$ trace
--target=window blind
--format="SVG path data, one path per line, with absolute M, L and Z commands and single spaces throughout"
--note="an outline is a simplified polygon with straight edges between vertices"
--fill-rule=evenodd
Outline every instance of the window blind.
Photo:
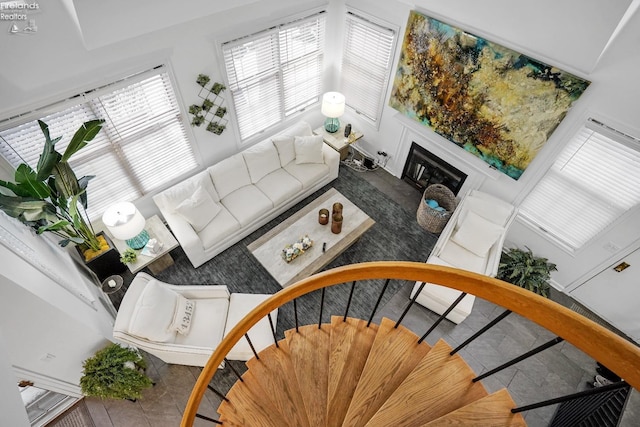
M 572 250 L 578 250 L 601 232 L 611 225 L 623 214 L 640 203 L 640 142 L 609 131 L 599 123 L 590 120 L 570 141 L 547 173 L 524 200 L 520 207 L 520 214 L 554 238 Z
M 391 69 L 391 63 L 395 40 L 395 31 L 372 22 L 349 11 L 346 16 L 344 45 L 342 61 L 341 81 L 341 87 L 346 99 L 346 104 L 373 124 L 378 125 L 381 114 Z
M 119 201 L 132 201 L 159 188 L 164 184 L 197 167 L 197 162 L 189 143 L 168 73 L 159 69 L 150 76 L 146 74 L 139 80 L 133 79 L 117 90 L 92 92 L 79 96 L 75 105 L 69 106 L 66 102 L 63 110 L 44 115 L 40 119 L 49 125 L 51 137 L 63 136 L 55 148 L 58 152 L 63 153 L 76 130 L 86 121 L 98 118 L 106 120 L 103 128 L 91 142 L 72 157 L 70 163 L 79 178 L 86 175 L 94 175 L 88 186 L 88 213 L 91 219 L 99 217 L 110 204 Z M 37 121 L 33 120 L 0 132 L 0 154 L 16 167 L 24 161 L 35 168 L 44 144 L 44 138 Z
M 222 48 L 229 87 L 235 109 L 241 140 L 245 140 L 284 120 L 289 116 L 320 100 L 325 24 L 324 12 L 312 16 L 223 44 Z

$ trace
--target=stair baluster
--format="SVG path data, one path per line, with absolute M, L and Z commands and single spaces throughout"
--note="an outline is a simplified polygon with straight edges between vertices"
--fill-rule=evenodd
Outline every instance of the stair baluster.
M 349 309 L 351 304 L 353 295 L 355 288 L 356 281 L 353 281 L 351 287 L 351 288 L 348 299 L 347 304 L 344 315 L 343 320 L 343 322 L 346 322 L 348 314 Z
M 502 370 L 534 355 L 565 340 L 561 337 L 557 337 L 515 358 L 510 361 L 503 364 L 483 374 L 478 376 L 471 381 L 476 382 L 485 378 Z
M 517 413 L 533 409 L 535 409 L 560 403 L 587 396 L 590 396 L 599 394 L 622 388 L 629 385 L 623 380 L 615 383 L 578 392 L 555 398 L 511 409 L 511 413 Z
M 240 374 L 233 366 L 227 358 L 224 358 L 225 366 L 228 366 L 238 379 L 240 382 L 244 382 L 241 375 Z
M 227 402 L 230 402 L 228 398 L 221 392 L 220 392 L 210 385 L 207 385 L 207 388 L 213 392 L 215 394 L 221 399 Z
M 382 299 L 384 294 L 385 293 L 391 279 L 387 279 L 380 293 L 376 303 L 368 321 L 367 326 L 368 327 L 369 327 L 377 310 Z
M 276 348 L 279 348 L 279 345 L 277 337 L 276 330 L 271 313 L 267 314 L 271 330 L 273 335 L 274 341 Z
M 297 299 L 293 299 L 294 311 L 295 325 L 295 329 L 298 334 L 299 331 L 299 325 L 298 314 L 297 303 Z
M 209 417 L 196 413 L 195 416 L 197 418 L 212 422 L 219 425 L 223 425 L 223 423 L 219 421 Z
M 414 295 L 405 308 L 403 312 L 397 321 L 394 327 L 394 328 L 398 328 L 398 327 L 408 312 L 415 302 L 417 298 L 424 288 L 426 284 L 426 282 L 421 282 L 421 284 L 417 291 Z
M 323 287 L 321 291 L 321 295 L 320 310 L 318 324 L 318 329 L 321 329 L 322 323 L 322 319 L 324 304 L 326 288 Z
M 462 300 L 467 294 L 466 292 L 463 292 L 451 305 L 434 323 L 425 333 L 418 341 L 419 344 L 423 342 L 424 340 L 446 317 Z
M 457 347 L 451 351 L 450 355 L 453 355 L 459 351 L 474 340 L 494 326 L 510 314 L 512 310 L 506 310 L 486 325 Z

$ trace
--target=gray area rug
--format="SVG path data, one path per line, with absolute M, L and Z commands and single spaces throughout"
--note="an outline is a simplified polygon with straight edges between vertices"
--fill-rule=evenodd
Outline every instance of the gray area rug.
M 228 286 L 230 292 L 274 294 L 283 288 L 278 284 L 247 249 L 248 245 L 333 186 L 377 222 L 356 243 L 326 267 L 328 269 L 344 265 L 369 261 L 392 260 L 425 261 L 438 237 L 426 231 L 417 224 L 414 212 L 408 212 L 363 178 L 361 174 L 342 167 L 337 179 L 200 267 L 194 269 L 180 248 L 171 252 L 176 264 L 155 276 L 160 280 L 175 284 L 222 284 Z M 368 319 L 383 286 L 383 281 L 357 283 L 350 311 L 350 316 Z M 322 320 L 327 322 L 332 314 L 343 314 L 350 289 L 350 284 L 331 287 L 326 293 Z M 320 291 L 299 299 L 298 303 L 299 319 L 302 324 L 317 322 L 319 313 Z M 278 331 L 282 332 L 295 326 L 292 307 L 284 306 L 278 316 Z M 381 304 L 389 300 L 400 288 L 401 283 L 389 283 Z
M 425 261 L 437 240 L 437 236 L 426 231 L 417 224 L 415 212 L 408 212 L 367 181 L 362 175 L 342 166 L 338 178 L 275 219 L 198 268 L 194 269 L 180 248 L 171 252 L 176 264 L 155 276 L 160 280 L 179 285 L 198 284 L 222 284 L 228 286 L 230 292 L 274 294 L 283 288 L 278 284 L 247 249 L 248 245 L 333 186 L 376 221 L 375 225 L 370 229 L 352 246 L 324 269 L 328 269 L 344 265 L 370 261 L 390 260 Z M 384 285 L 383 280 L 358 282 L 349 311 L 349 316 L 365 319 L 369 318 Z M 321 320 L 329 323 L 331 315 L 343 315 L 351 287 L 350 283 L 331 287 L 326 291 Z M 301 325 L 319 322 L 321 293 L 317 291 L 297 299 L 298 317 Z M 277 324 L 278 336 L 282 339 L 284 331 L 295 327 L 293 304 L 289 303 L 279 309 Z M 216 375 L 216 383 L 224 389 L 236 380 L 226 368 Z M 402 288 L 403 283 L 391 280 L 380 304 L 380 308 L 397 292 Z M 243 363 L 233 364 L 243 371 Z

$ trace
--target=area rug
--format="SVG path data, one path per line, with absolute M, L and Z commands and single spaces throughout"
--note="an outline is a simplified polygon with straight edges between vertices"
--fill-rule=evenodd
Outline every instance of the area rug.
M 415 212 L 408 212 L 367 181 L 362 174 L 342 167 L 337 179 L 308 197 L 278 217 L 201 266 L 194 269 L 181 249 L 172 250 L 175 264 L 156 276 L 160 280 L 179 285 L 198 284 L 222 284 L 227 286 L 231 292 L 274 294 L 282 288 L 247 250 L 246 246 L 333 186 L 377 222 L 356 243 L 328 265 L 325 269 L 361 262 L 387 260 L 426 261 L 438 237 L 422 229 L 416 222 Z M 350 317 L 369 318 L 385 281 L 358 282 L 349 313 Z M 343 314 L 351 284 L 331 287 L 326 292 L 323 308 L 323 322 L 329 321 L 331 315 Z M 318 322 L 320 313 L 320 292 L 316 291 L 298 300 L 298 316 L 301 324 Z M 278 316 L 277 327 L 279 334 L 288 329 L 295 327 L 293 305 L 289 303 L 281 308 Z M 401 288 L 403 284 L 391 281 L 381 301 L 381 306 Z

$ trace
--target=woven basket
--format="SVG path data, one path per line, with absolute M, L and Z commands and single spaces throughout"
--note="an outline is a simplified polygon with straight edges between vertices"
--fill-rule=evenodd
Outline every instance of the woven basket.
M 426 230 L 432 233 L 440 233 L 443 229 L 451 216 L 457 205 L 455 196 L 451 190 L 445 186 L 440 184 L 433 184 L 426 188 L 417 211 L 417 223 Z M 446 211 L 439 211 L 432 208 L 425 203 L 426 199 L 431 199 L 437 201 L 439 205 L 446 209 Z

